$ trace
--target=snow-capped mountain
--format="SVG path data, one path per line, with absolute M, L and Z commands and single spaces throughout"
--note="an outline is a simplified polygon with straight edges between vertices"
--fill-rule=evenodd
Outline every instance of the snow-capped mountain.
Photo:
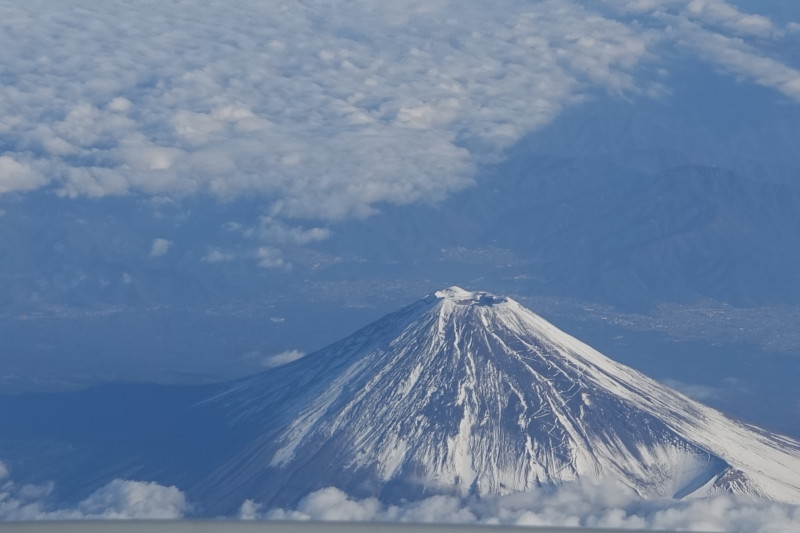
M 566 334 L 511 299 L 452 287 L 438 292 L 381 319 L 333 345 L 295 361 L 234 382 L 194 387 L 114 385 L 80 392 L 45 395 L 0 396 L 0 458 L 12 468 L 19 483 L 54 483 L 52 497 L 74 503 L 116 478 L 154 481 L 183 489 L 199 515 L 234 514 L 247 498 L 272 506 L 291 505 L 318 488 L 334 486 L 358 497 L 375 496 L 389 503 L 433 494 L 496 495 L 579 479 L 613 478 L 645 497 L 695 497 L 723 491 L 800 504 L 800 442 L 740 423 L 608 358 Z
M 800 504 L 800 443 L 733 420 L 605 356 L 563 332 L 512 299 L 450 287 L 396 312 L 331 346 L 285 366 L 239 381 L 197 406 L 223 410 L 233 427 L 261 427 L 259 435 L 229 457 L 203 484 L 210 495 L 240 494 L 243 487 L 255 498 L 275 504 L 295 500 L 320 487 L 335 486 L 355 494 L 374 495 L 390 500 L 438 492 L 479 495 L 505 493 L 581 478 L 612 477 L 643 496 L 690 497 L 722 492 L 741 493 Z

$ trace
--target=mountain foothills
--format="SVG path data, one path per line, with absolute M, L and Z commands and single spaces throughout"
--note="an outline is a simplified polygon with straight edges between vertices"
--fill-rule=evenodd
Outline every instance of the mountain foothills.
M 610 359 L 558 329 L 510 298 L 450 287 L 393 313 L 328 347 L 295 361 L 239 381 L 194 387 L 113 385 L 75 393 L 10 396 L 0 398 L 0 456 L 12 467 L 18 480 L 28 482 L 55 481 L 55 497 L 74 502 L 114 478 L 143 479 L 176 485 L 187 493 L 201 516 L 234 512 L 247 498 L 273 505 L 292 504 L 314 490 L 332 485 L 358 496 L 376 496 L 388 502 L 419 498 L 429 494 L 484 495 L 503 494 L 580 479 L 612 478 L 644 497 L 699 497 L 723 492 L 800 504 L 800 442 L 736 421 Z

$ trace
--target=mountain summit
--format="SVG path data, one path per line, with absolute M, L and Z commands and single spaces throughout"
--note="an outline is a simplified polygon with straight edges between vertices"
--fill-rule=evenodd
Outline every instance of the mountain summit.
M 582 478 L 613 478 L 645 497 L 665 496 L 678 498 L 723 492 L 740 493 L 800 504 L 800 442 L 740 423 L 608 358 L 560 330 L 510 298 L 449 287 L 376 322 L 344 340 L 300 360 L 233 384 L 206 402 L 228 412 L 233 424 L 265 428 L 259 437 L 236 453 L 212 481 L 221 493 L 246 486 L 265 501 L 279 503 L 294 500 L 320 487 L 336 486 L 356 495 L 372 495 L 391 500 L 438 492 L 479 495 L 505 493 Z

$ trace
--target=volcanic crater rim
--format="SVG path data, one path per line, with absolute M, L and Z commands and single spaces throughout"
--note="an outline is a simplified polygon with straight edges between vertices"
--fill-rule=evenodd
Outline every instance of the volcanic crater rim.
M 487 306 L 491 306 L 508 302 L 507 297 L 498 296 L 488 292 L 482 291 L 468 291 L 457 286 L 452 286 L 434 293 L 436 298 L 452 302 L 458 305 Z

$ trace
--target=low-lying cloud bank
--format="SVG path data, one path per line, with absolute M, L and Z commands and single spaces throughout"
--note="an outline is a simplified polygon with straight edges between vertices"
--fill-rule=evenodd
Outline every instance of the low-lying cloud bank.
M 439 495 L 397 505 L 387 505 L 374 498 L 357 499 L 334 487 L 325 488 L 307 495 L 294 509 L 268 509 L 253 500 L 246 500 L 239 509 L 238 518 L 245 520 L 353 521 L 579 527 L 742 533 L 797 533 L 800 529 L 800 507 L 727 495 L 719 495 L 711 498 L 679 500 L 667 499 L 644 500 L 614 482 L 577 482 L 498 497 L 467 498 Z M 73 508 L 56 507 L 48 502 L 54 484 L 20 485 L 11 479 L 8 468 L 0 461 L 0 521 L 107 519 L 178 519 L 192 514 L 192 507 L 184 493 L 174 486 L 164 486 L 157 483 L 117 479 L 96 491 Z
M 240 519 L 423 522 L 613 528 L 744 533 L 795 533 L 800 530 L 800 507 L 776 503 L 754 501 L 746 498 L 723 495 L 705 499 L 677 500 L 670 499 L 642 500 L 616 484 L 580 482 L 511 495 L 478 499 L 436 496 L 400 505 L 385 505 L 374 498 L 356 499 L 337 489 L 330 487 L 314 492 L 302 500 L 295 509 L 264 510 L 253 501 L 246 501 L 240 510 Z
M 157 483 L 116 479 L 97 490 L 73 508 L 55 508 L 48 504 L 48 498 L 54 487 L 52 483 L 37 485 L 15 483 L 10 477 L 9 469 L 0 461 L 0 521 L 61 520 L 102 519 L 173 519 L 182 518 L 190 509 L 185 494 L 173 486 L 164 486 Z

